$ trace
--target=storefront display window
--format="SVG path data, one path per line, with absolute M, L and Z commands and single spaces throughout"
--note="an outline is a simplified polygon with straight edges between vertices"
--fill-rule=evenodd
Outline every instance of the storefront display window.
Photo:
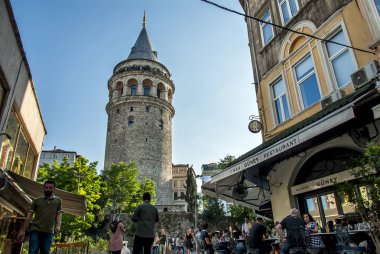
M 25 170 L 24 168 L 23 176 L 27 178 L 31 178 L 32 177 L 32 173 L 34 166 L 35 159 L 35 155 L 32 149 L 29 149 L 26 165 Z
M 2 151 L 1 155 L 0 162 L 3 168 L 8 169 L 16 173 L 24 176 L 30 178 L 32 175 L 35 159 L 35 154 L 25 133 L 26 133 L 21 126 L 19 121 L 14 111 L 12 111 L 8 119 L 6 130 L 6 133 L 12 138 L 3 141 L 2 146 Z
M 16 173 L 22 175 L 25 167 L 26 159 L 29 145 L 22 131 L 21 131 L 19 135 L 18 141 L 15 153 L 14 154 L 13 164 L 11 170 Z
M 317 197 L 310 197 L 312 198 L 307 198 L 306 201 L 307 209 L 309 213 L 319 225 L 322 225 L 322 223 L 319 206 Z
M 347 214 L 355 212 L 354 206 L 348 202 L 348 198 L 346 197 L 340 196 L 341 203 L 343 212 L 345 214 Z
M 9 116 L 6 128 L 6 132 L 10 137 L 11 139 L 7 142 L 3 142 L 2 146 L 4 150 L 8 151 L 1 155 L 4 156 L 0 159 L 3 161 L 7 161 L 6 163 L 6 167 L 8 170 L 11 166 L 11 164 L 14 152 L 15 145 L 17 141 L 19 129 L 20 129 L 20 125 L 19 124 L 16 116 L 13 110 Z
M 337 208 L 337 204 L 334 193 L 328 193 L 330 194 L 322 195 L 321 197 L 321 201 L 324 214 L 326 222 L 327 221 L 333 221 L 339 214 Z

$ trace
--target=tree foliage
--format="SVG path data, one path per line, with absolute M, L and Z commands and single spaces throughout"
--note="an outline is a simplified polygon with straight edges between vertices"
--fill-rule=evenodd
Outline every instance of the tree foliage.
M 356 211 L 364 221 L 369 222 L 370 226 L 370 230 L 369 232 L 378 250 L 380 250 L 380 243 L 379 239 L 380 231 L 380 178 L 379 174 L 380 168 L 380 145 L 373 143 L 369 143 L 362 156 L 358 160 L 357 166 L 349 172 L 356 178 L 358 182 L 346 182 L 338 184 L 338 188 L 340 192 L 349 203 L 353 205 Z
M 101 208 L 96 201 L 100 198 L 102 192 L 101 179 L 97 174 L 96 165 L 97 167 L 97 162 L 90 162 L 82 156 L 77 156 L 73 166 L 69 164 L 66 157 L 60 165 L 55 162 L 52 166 L 46 162 L 39 170 L 38 173 L 37 181 L 41 183 L 47 180 L 55 180 L 57 188 L 70 192 L 78 193 L 78 194 L 86 196 L 86 200 L 87 210 L 84 218 L 82 218 L 69 214 L 64 213 L 62 218 L 61 237 L 63 239 L 67 236 L 78 236 L 93 224 L 95 219 L 95 215 Z
M 224 222 L 226 218 L 226 215 L 224 210 L 224 206 L 220 200 L 221 199 L 211 197 L 204 195 L 202 197 L 203 209 L 203 213 L 201 214 L 201 218 L 203 222 L 207 222 L 212 225 L 210 226 L 217 227 L 222 222 Z
M 119 213 L 124 213 L 131 214 L 134 210 L 141 202 L 141 198 L 144 192 L 150 192 L 153 198 L 155 197 L 155 189 L 156 185 L 153 181 L 145 177 L 144 177 L 140 183 L 138 179 L 138 169 L 136 163 L 126 164 L 123 161 L 118 164 L 112 164 L 109 168 L 102 170 L 102 177 L 106 183 L 107 187 L 106 193 L 104 194 L 107 200 L 106 204 L 110 214 Z
M 196 183 L 196 179 L 193 173 L 194 171 L 193 167 L 191 166 L 187 171 L 187 177 L 185 187 L 186 188 L 185 201 L 187 202 L 188 206 L 188 211 L 186 212 L 193 213 L 194 215 L 196 204 L 195 206 L 196 199 L 197 189 Z
M 232 219 L 233 224 L 245 222 L 244 221 L 244 219 L 247 218 L 251 219 L 252 218 L 256 218 L 256 214 L 254 210 L 247 208 L 236 204 L 232 204 L 231 203 L 229 212 L 230 212 Z
M 223 170 L 230 166 L 235 159 L 235 156 L 230 155 L 226 155 L 224 158 L 219 160 L 217 168 L 220 170 Z

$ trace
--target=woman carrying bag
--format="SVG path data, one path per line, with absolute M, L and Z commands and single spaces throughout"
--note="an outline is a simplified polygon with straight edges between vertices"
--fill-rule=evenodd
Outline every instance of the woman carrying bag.
M 110 246 L 110 250 L 112 254 L 121 254 L 121 250 L 123 249 L 123 235 L 125 231 L 125 229 L 121 219 L 117 218 L 112 222 L 111 229 L 112 233 Z

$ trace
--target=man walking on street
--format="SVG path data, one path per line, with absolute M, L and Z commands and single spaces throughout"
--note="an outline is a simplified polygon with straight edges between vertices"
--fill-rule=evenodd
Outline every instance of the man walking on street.
M 44 183 L 44 195 L 32 201 L 31 208 L 27 216 L 23 225 L 18 234 L 17 239 L 20 243 L 24 240 L 25 232 L 31 221 L 29 240 L 29 254 L 36 254 L 40 251 L 41 254 L 49 254 L 54 232 L 57 235 L 60 231 L 62 215 L 62 208 L 61 199 L 54 195 L 55 187 L 55 181 L 49 180 Z
M 159 220 L 158 212 L 157 208 L 150 204 L 151 198 L 150 193 L 144 193 L 143 198 L 143 204 L 139 205 L 136 209 L 132 217 L 132 221 L 136 222 L 136 231 L 134 241 L 133 254 L 140 254 L 142 247 L 144 250 L 144 254 L 150 254 L 152 245 L 154 240 L 155 233 L 154 232 L 155 225 Z

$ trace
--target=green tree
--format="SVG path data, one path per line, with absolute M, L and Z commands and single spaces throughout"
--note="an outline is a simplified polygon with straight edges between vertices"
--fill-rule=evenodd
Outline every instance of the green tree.
M 187 177 L 185 187 L 186 188 L 185 201 L 187 202 L 188 206 L 188 210 L 187 212 L 194 214 L 196 205 L 196 196 L 197 192 L 196 179 L 193 173 L 194 171 L 193 167 L 191 166 L 187 171 Z
M 126 164 L 123 161 L 118 164 L 113 164 L 108 168 L 103 170 L 101 175 L 107 185 L 107 190 L 105 194 L 107 200 L 106 204 L 109 212 L 109 214 L 122 213 L 122 212 L 130 214 L 133 208 L 135 208 L 138 204 L 139 199 L 137 197 L 140 188 L 138 180 L 138 171 L 136 163 Z
M 232 204 L 231 203 L 229 212 L 230 212 L 232 218 L 232 222 L 235 224 L 243 223 L 245 218 L 250 218 L 248 219 L 255 218 L 256 218 L 256 214 L 254 210 L 236 204 Z
M 203 211 L 201 215 L 201 218 L 203 222 L 208 222 L 209 224 L 215 228 L 219 228 L 225 221 L 226 217 L 224 210 L 224 206 L 219 199 L 203 195 L 202 197 L 203 207 Z
M 235 156 L 230 155 L 226 155 L 224 158 L 219 160 L 217 168 L 222 171 L 223 170 L 230 166 L 235 159 Z
M 97 202 L 100 197 L 102 192 L 101 183 L 101 178 L 97 174 L 96 165 L 97 167 L 97 162 L 90 162 L 82 156 L 78 156 L 73 165 L 69 165 L 67 158 L 60 164 L 54 163 L 52 166 L 46 163 L 39 169 L 38 174 L 37 181 L 41 183 L 47 180 L 54 180 L 56 183 L 56 187 L 63 190 L 80 194 L 86 196 L 86 200 L 87 210 L 84 219 L 70 214 L 64 213 L 62 219 L 61 240 L 68 236 L 72 236 L 77 237 L 94 223 L 95 217 L 95 213 L 101 209 Z
M 355 210 L 363 220 L 370 224 L 369 232 L 376 246 L 377 250 L 380 250 L 380 242 L 379 238 L 380 232 L 380 178 L 379 174 L 380 168 L 380 144 L 369 143 L 362 156 L 357 160 L 357 167 L 353 168 L 350 172 L 357 180 L 357 182 L 346 182 L 338 184 L 338 189 L 345 199 L 347 201 L 354 206 Z

